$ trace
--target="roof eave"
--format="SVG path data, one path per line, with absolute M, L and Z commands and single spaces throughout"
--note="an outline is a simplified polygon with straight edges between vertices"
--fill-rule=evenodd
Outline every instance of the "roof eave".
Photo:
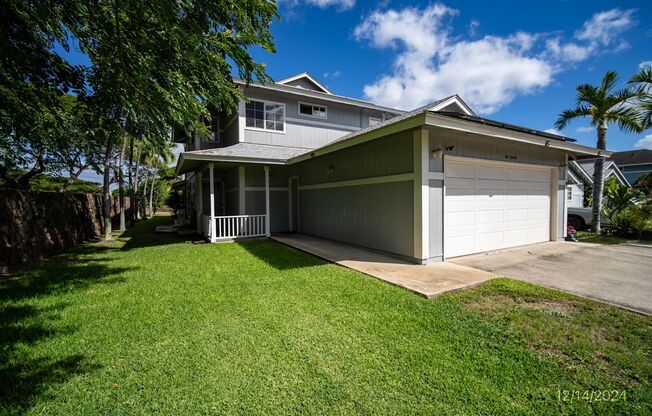
M 454 118 L 443 115 L 428 113 L 426 119 L 426 124 L 437 127 L 441 127 L 465 132 L 493 137 L 530 144 L 538 145 L 549 148 L 563 150 L 571 152 L 581 156 L 592 156 L 607 157 L 611 155 L 611 152 L 590 147 L 553 139 L 538 136 L 534 134 L 516 131 L 494 126 L 476 123 L 462 119 Z

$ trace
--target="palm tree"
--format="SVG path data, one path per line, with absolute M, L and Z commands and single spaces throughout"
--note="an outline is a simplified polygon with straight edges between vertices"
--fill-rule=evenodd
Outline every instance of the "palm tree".
M 641 94 L 641 96 L 636 104 L 641 112 L 643 113 L 643 127 L 647 129 L 652 127 L 652 67 L 646 67 L 631 77 L 628 83 Z
M 595 127 L 597 132 L 597 149 L 606 150 L 607 130 L 610 125 L 615 124 L 623 131 L 629 133 L 643 131 L 641 111 L 631 103 L 642 96 L 637 89 L 627 89 L 615 90 L 618 74 L 614 71 L 607 71 L 599 85 L 583 84 L 577 87 L 576 107 L 562 112 L 555 123 L 556 128 L 563 129 L 573 120 L 582 117 L 589 117 L 591 126 Z M 600 215 L 602 207 L 602 197 L 604 185 L 604 158 L 597 157 L 594 164 L 592 226 L 593 232 L 600 233 L 601 228 Z

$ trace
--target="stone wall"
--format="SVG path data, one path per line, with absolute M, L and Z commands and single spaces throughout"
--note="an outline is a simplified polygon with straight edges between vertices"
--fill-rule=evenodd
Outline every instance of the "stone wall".
M 101 236 L 103 225 L 102 200 L 101 195 L 77 193 L 38 192 L 32 191 L 0 190 L 0 272 L 4 272 L 10 267 L 31 262 L 75 246 L 82 242 L 91 240 Z M 112 222 L 117 228 L 119 219 L 116 214 L 118 207 L 118 198 L 114 198 L 112 210 Z M 125 205 L 130 206 L 128 197 Z

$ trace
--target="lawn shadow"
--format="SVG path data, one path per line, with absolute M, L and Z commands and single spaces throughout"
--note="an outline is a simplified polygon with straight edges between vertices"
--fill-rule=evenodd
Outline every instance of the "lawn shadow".
M 263 261 L 272 267 L 278 270 L 285 270 L 310 267 L 321 266 L 330 263 L 322 259 L 272 240 L 254 240 L 235 243 L 257 258 Z
M 175 233 L 156 233 L 155 230 L 157 225 L 169 225 L 172 221 L 172 217 L 158 215 L 145 220 L 141 220 L 132 227 L 128 229 L 120 236 L 120 240 L 126 240 L 125 244 L 121 247 L 121 251 L 128 251 L 137 248 L 158 246 L 195 241 L 203 238 L 197 234 L 185 235 L 181 236 Z
M 71 326 L 57 326 L 56 322 L 67 304 L 62 303 L 43 308 L 26 305 L 11 305 L 0 309 L 0 414 L 24 414 L 41 396 L 46 395 L 53 385 L 63 383 L 76 375 L 87 373 L 101 367 L 80 354 L 72 354 L 66 357 L 56 359 L 48 357 L 30 357 L 27 352 L 31 348 L 25 348 L 58 336 L 68 336 L 77 330 Z
M 42 400 L 58 384 L 64 383 L 74 376 L 92 371 L 100 367 L 81 353 L 66 354 L 56 351 L 45 356 L 35 354 L 41 344 L 62 337 L 69 337 L 78 330 L 75 326 L 61 324 L 61 314 L 70 305 L 62 301 L 53 305 L 39 306 L 44 303 L 49 304 L 53 296 L 61 295 L 65 298 L 93 286 L 120 284 L 126 280 L 124 274 L 133 268 L 111 266 L 109 253 L 118 247 L 88 244 L 41 262 L 22 272 L 0 281 L 0 414 L 25 414 L 34 403 Z

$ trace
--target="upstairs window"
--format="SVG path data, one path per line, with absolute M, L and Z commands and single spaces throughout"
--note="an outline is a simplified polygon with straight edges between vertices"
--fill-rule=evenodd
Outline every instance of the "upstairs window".
M 327 119 L 327 108 L 326 106 L 308 103 L 303 102 L 299 102 L 299 114 L 318 118 Z
M 285 132 L 285 104 L 252 100 L 245 105 L 246 124 L 244 125 L 248 128 L 266 130 L 276 132 Z

